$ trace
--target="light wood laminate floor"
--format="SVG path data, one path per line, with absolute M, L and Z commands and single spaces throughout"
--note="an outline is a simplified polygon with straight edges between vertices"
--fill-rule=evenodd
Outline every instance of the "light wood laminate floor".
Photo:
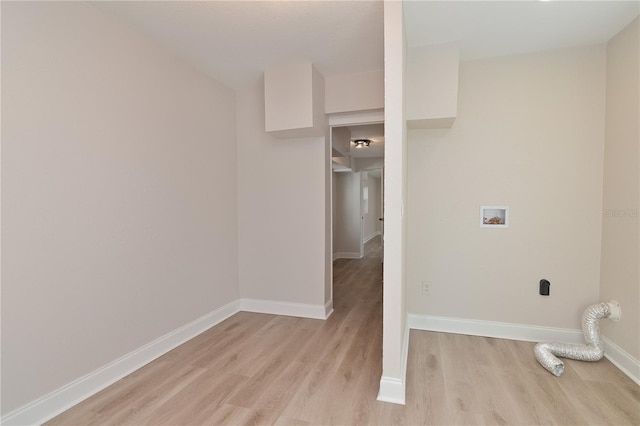
M 411 330 L 407 377 L 407 404 L 403 406 L 376 401 L 381 369 L 382 321 L 381 243 L 377 238 L 366 245 L 366 257 L 358 260 L 338 260 L 334 262 L 334 313 L 327 321 L 241 312 L 207 331 L 50 421 L 49 425 L 110 425 L 114 424 L 185 425 L 345 425 L 360 424 L 403 425 L 529 424 L 596 425 L 640 424 L 640 388 L 606 360 L 590 363 L 567 360 L 563 376 L 556 378 L 539 366 L 533 355 L 534 343 Z

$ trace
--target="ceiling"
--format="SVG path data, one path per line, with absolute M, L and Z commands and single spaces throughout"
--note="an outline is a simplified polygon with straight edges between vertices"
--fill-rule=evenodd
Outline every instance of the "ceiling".
M 94 6 L 117 15 L 161 43 L 221 82 L 235 89 L 242 89 L 258 80 L 267 67 L 289 63 L 309 61 L 325 76 L 383 69 L 383 2 L 377 1 L 236 1 L 111 1 L 91 2 Z
M 404 15 L 407 44 L 411 47 L 452 42 L 459 43 L 461 61 L 469 60 L 594 44 L 605 43 L 639 15 L 640 1 L 543 1 L 521 0 L 517 1 L 405 1 L 404 6 Z
M 311 61 L 324 76 L 383 69 L 383 1 L 376 0 L 328 1 L 257 1 L 235 0 L 231 1 L 110 1 L 90 2 L 96 7 L 117 15 L 223 83 L 235 89 L 241 89 L 257 81 L 266 67 L 285 63 Z M 412 1 L 404 1 L 404 16 L 407 42 L 410 47 L 449 42 L 459 42 L 462 61 L 466 60 L 606 42 L 638 15 L 640 1 L 545 1 L 523 0 L 501 1 Z

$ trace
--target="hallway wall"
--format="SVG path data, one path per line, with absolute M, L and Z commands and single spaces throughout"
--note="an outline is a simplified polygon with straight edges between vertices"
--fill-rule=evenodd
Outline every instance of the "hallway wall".
M 333 198 L 335 206 L 333 220 L 333 253 L 334 257 L 340 257 L 357 258 L 361 256 L 361 230 L 362 222 L 360 197 L 361 197 L 361 172 L 334 172 L 333 176 L 335 183 L 335 190 Z
M 380 199 L 381 195 L 381 180 L 368 173 L 367 179 L 368 191 L 368 213 L 364 214 L 364 231 L 363 236 L 365 241 L 376 235 L 380 234 L 381 228 L 381 222 L 378 218 L 382 217 L 381 208 L 381 203 Z

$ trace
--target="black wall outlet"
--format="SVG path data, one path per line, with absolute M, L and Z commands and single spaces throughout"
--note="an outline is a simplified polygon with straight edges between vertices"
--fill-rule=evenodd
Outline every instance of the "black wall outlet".
M 545 279 L 541 279 L 539 285 L 539 294 L 545 296 L 549 296 L 550 292 L 550 282 Z

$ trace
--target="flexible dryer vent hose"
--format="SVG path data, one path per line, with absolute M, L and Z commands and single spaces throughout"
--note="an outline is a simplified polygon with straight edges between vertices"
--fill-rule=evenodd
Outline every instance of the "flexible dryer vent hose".
M 582 327 L 586 345 L 558 343 L 538 343 L 534 348 L 534 353 L 537 360 L 543 367 L 556 376 L 560 376 L 564 370 L 564 363 L 556 357 L 560 357 L 584 361 L 598 361 L 604 356 L 604 346 L 600 338 L 599 325 L 599 320 L 603 318 L 609 318 L 614 321 L 619 321 L 621 314 L 620 304 L 614 301 L 591 305 L 584 311 L 582 319 Z

